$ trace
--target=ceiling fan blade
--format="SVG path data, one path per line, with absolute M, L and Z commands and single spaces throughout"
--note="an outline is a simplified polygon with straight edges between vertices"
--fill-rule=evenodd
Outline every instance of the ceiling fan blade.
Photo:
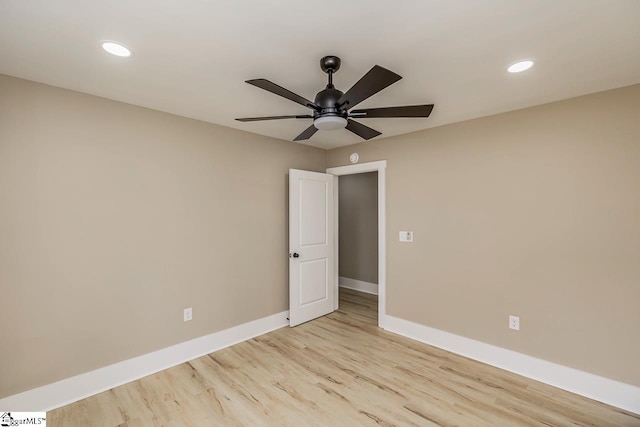
M 240 118 L 236 118 L 235 120 L 243 122 L 260 121 L 268 120 L 291 119 L 311 119 L 314 117 L 310 115 L 287 115 L 285 116 L 276 116 L 262 117 Z
M 352 132 L 366 140 L 371 139 L 381 134 L 381 133 L 360 123 L 350 119 L 349 118 L 347 124 L 346 129 Z
M 356 105 L 394 83 L 403 78 L 395 73 L 380 66 L 376 65 L 368 72 L 345 93 L 341 97 L 338 101 L 337 104 L 348 109 L 352 108 Z
M 248 80 L 245 82 L 255 86 L 275 94 L 290 100 L 304 106 L 315 110 L 319 110 L 319 107 L 314 103 L 305 98 L 290 91 L 268 80 L 264 79 L 255 79 L 251 80 Z
M 350 117 L 362 119 L 363 118 L 394 118 L 429 117 L 434 107 L 433 103 L 428 105 L 403 106 L 391 107 L 387 107 L 366 109 L 354 110 L 349 113 Z
M 309 127 L 294 139 L 294 141 L 306 140 L 308 139 L 315 134 L 318 130 L 313 124 Z

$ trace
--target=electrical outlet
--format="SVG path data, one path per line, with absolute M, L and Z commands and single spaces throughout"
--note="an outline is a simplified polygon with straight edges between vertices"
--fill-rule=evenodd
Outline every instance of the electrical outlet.
M 192 319 L 192 308 L 188 308 L 184 309 L 184 322 L 191 321 Z
M 399 234 L 399 241 L 402 242 L 406 242 L 408 243 L 413 242 L 413 232 L 411 231 L 400 231 Z
M 519 320 L 520 320 L 518 316 L 509 315 L 509 327 L 510 329 L 519 331 L 520 329 L 520 325 Z

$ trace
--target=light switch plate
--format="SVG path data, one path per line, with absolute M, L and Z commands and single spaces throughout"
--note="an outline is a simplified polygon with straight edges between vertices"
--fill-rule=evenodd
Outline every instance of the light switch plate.
M 413 242 L 413 232 L 411 231 L 400 231 L 399 234 L 399 241 L 402 242 L 406 242 L 408 243 Z

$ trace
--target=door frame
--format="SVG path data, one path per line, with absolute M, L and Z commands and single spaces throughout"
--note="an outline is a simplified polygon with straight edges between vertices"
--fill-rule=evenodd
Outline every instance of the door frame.
M 386 170 L 387 160 L 378 161 L 337 167 L 327 168 L 325 173 L 337 176 L 350 175 L 369 172 L 378 172 L 378 326 L 385 329 L 386 317 L 386 208 Z M 339 281 L 339 255 L 338 251 L 339 245 L 339 232 L 338 217 L 339 207 L 338 202 L 339 196 L 338 179 L 334 179 L 334 204 L 333 208 L 334 230 L 334 262 L 335 298 L 334 296 L 335 309 L 338 309 Z

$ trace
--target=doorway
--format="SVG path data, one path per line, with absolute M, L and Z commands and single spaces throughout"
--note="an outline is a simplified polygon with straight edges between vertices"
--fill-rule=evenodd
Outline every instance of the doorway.
M 377 192 L 377 171 L 335 177 L 339 180 L 339 217 L 339 240 L 338 244 L 339 260 L 339 292 L 342 293 L 345 288 L 374 295 L 377 308 L 378 282 L 378 241 Z
M 377 173 L 377 283 L 378 305 L 378 326 L 384 329 L 386 314 L 386 268 L 385 233 L 386 215 L 385 211 L 386 175 L 386 160 L 374 162 L 331 168 L 327 169 L 327 173 L 337 177 L 375 172 Z M 335 278 L 335 308 L 338 309 L 338 301 L 340 277 L 339 275 L 340 265 L 339 241 L 340 241 L 338 220 L 340 207 L 339 202 L 339 179 L 334 179 L 334 236 Z M 368 287 L 363 283 L 371 283 L 361 279 L 360 283 L 351 281 L 350 285 Z M 371 277 L 371 271 L 366 273 Z

